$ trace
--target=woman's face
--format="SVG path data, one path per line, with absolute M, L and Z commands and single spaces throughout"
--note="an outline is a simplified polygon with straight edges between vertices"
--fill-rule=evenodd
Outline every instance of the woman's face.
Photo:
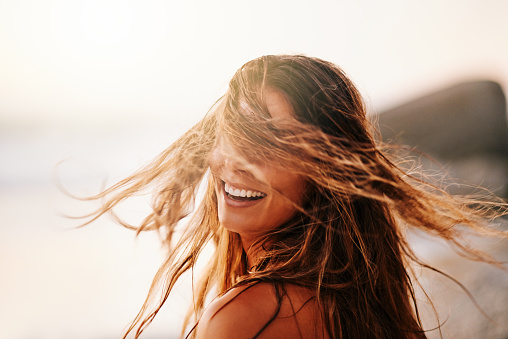
M 214 177 L 218 203 L 218 215 L 221 225 L 231 231 L 239 233 L 244 241 L 254 241 L 257 236 L 277 227 L 290 219 L 295 213 L 295 205 L 301 205 L 305 191 L 305 182 L 302 176 L 274 164 L 258 163 L 248 163 L 240 162 L 232 156 L 233 148 L 225 142 L 221 140 L 214 150 L 210 161 L 210 165 Z M 266 104 L 271 117 L 275 119 L 294 119 L 291 106 L 280 93 L 273 91 L 266 91 L 265 96 Z

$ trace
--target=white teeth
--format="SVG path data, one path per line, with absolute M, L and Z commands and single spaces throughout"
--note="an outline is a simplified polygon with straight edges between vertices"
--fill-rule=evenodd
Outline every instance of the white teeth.
M 238 197 L 249 197 L 247 198 L 254 197 L 263 197 L 266 195 L 265 194 L 261 192 L 248 190 L 242 189 L 243 190 L 233 188 L 228 184 L 225 181 L 224 189 L 227 194 Z

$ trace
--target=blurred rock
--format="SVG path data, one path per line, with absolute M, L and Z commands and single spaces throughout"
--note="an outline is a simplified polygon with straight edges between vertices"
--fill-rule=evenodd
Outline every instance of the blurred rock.
M 383 140 L 387 142 L 411 146 L 435 159 L 444 166 L 449 178 L 464 185 L 450 187 L 452 194 L 473 194 L 475 186 L 481 186 L 491 190 L 499 196 L 508 197 L 508 134 L 506 100 L 502 89 L 499 84 L 489 81 L 479 81 L 458 84 L 381 113 L 378 117 L 379 127 Z M 424 165 L 436 170 L 436 165 L 429 161 Z

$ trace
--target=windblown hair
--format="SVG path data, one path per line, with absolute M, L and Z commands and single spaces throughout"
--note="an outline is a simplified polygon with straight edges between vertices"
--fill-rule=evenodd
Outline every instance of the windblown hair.
M 425 337 L 418 311 L 411 268 L 414 263 L 425 266 L 412 251 L 405 237 L 406 227 L 412 227 L 447 240 L 461 253 L 471 259 L 497 263 L 492 259 L 463 242 L 465 234 L 501 235 L 487 226 L 489 218 L 503 214 L 507 207 L 501 203 L 485 203 L 457 198 L 401 169 L 389 149 L 375 140 L 360 94 L 348 77 L 334 63 L 299 55 L 262 56 L 245 64 L 235 74 L 225 95 L 217 102 L 203 119 L 143 169 L 91 199 L 105 199 L 93 220 L 113 209 L 118 203 L 148 188 L 153 188 L 153 210 L 139 226 L 124 225 L 142 231 L 159 230 L 169 249 L 167 257 L 155 277 L 147 299 L 126 334 L 135 331 L 136 337 L 149 325 L 167 299 L 176 282 L 184 272 L 192 269 L 204 247 L 211 241 L 217 247 L 195 290 L 194 301 L 185 325 L 198 321 L 208 294 L 213 290 L 221 295 L 236 286 L 267 282 L 280 286 L 294 284 L 314 290 L 326 329 L 331 338 L 416 338 Z M 246 163 L 261 162 L 276 164 L 304 177 L 308 188 L 302 205 L 295 205 L 296 213 L 289 221 L 258 239 L 264 250 L 254 267 L 247 267 L 246 256 L 239 235 L 221 227 L 218 218 L 214 178 L 210 173 L 210 156 L 219 138 L 226 138 L 235 148 L 235 156 Z M 283 95 L 293 108 L 294 122 L 271 119 L 264 100 L 265 90 L 274 90 Z M 172 239 L 178 223 L 190 215 L 179 239 Z M 195 200 L 202 182 L 205 189 L 202 199 Z

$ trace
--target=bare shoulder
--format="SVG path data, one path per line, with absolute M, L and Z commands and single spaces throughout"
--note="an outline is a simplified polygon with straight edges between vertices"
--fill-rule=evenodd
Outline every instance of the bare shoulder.
M 259 283 L 252 286 L 244 286 L 233 289 L 224 295 L 216 299 L 208 306 L 200 320 L 197 329 L 197 338 L 203 339 L 218 338 L 326 338 L 320 311 L 310 290 L 292 285 L 284 285 L 285 292 L 281 299 L 278 296 L 274 285 L 267 283 Z
M 277 312 L 277 299 L 274 287 L 269 284 L 260 283 L 252 286 L 242 286 L 231 290 L 224 295 L 216 299 L 207 307 L 200 320 L 197 329 L 197 338 L 252 338 L 271 318 Z

